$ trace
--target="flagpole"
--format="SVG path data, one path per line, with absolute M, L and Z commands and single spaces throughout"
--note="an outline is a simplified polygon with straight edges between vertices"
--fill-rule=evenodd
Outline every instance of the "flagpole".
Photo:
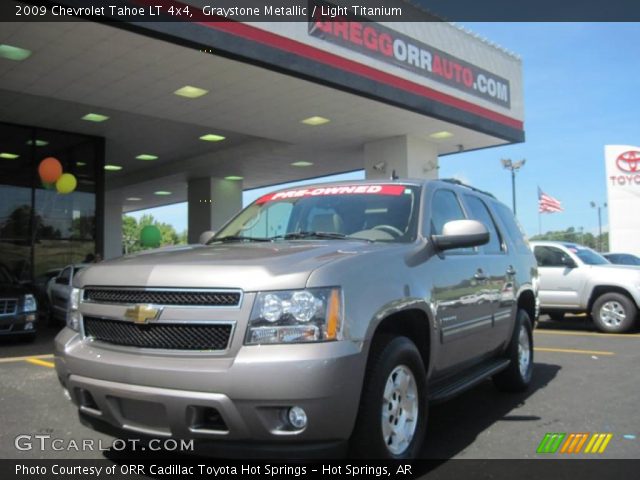
M 539 231 L 539 235 L 542 235 L 541 228 L 541 213 L 539 208 L 538 211 L 538 221 Z

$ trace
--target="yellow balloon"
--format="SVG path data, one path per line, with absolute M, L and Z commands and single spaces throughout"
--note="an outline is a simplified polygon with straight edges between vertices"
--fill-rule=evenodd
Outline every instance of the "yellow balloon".
M 77 181 L 74 175 L 69 173 L 63 173 L 56 182 L 56 189 L 58 193 L 63 194 L 67 194 L 72 192 L 76 189 L 77 185 Z

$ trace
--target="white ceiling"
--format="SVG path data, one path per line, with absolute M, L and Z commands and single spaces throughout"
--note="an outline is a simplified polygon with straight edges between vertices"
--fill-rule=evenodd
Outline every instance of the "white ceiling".
M 500 139 L 362 97 L 265 69 L 101 24 L 86 22 L 0 23 L 0 42 L 32 50 L 32 56 L 20 62 L 0 58 L 0 120 L 106 137 L 106 162 L 124 166 L 122 172 L 107 173 L 107 189 L 116 195 L 142 197 L 144 201 L 124 204 L 128 210 L 186 200 L 186 179 L 201 176 L 242 175 L 245 189 L 305 178 L 363 168 L 363 144 L 373 140 L 405 134 L 425 136 L 444 129 L 455 134 L 451 139 L 437 141 L 440 154 L 456 152 L 460 143 L 467 150 L 506 143 Z M 197 99 L 185 99 L 171 93 L 186 84 L 208 89 L 210 93 Z M 300 119 L 319 114 L 332 120 L 329 124 L 313 127 L 301 124 Z M 99 124 L 83 121 L 79 118 L 90 111 L 110 116 L 108 121 Z M 207 132 L 226 135 L 227 141 L 216 143 L 201 142 L 198 138 Z M 160 160 L 146 163 L 133 158 L 140 153 L 156 154 Z M 299 160 L 314 161 L 312 168 L 293 168 L 290 163 Z M 174 192 L 170 197 L 156 197 L 151 192 L 162 189 Z

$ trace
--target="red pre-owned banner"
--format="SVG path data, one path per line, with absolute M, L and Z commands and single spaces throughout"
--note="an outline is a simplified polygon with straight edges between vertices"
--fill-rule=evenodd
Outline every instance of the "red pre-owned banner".
M 369 194 L 386 195 L 391 195 L 395 196 L 402 195 L 405 189 L 404 185 L 340 185 L 334 186 L 319 187 L 307 189 L 298 189 L 288 190 L 267 194 L 259 198 L 256 203 L 260 204 L 276 200 L 281 200 L 295 198 L 334 195 Z

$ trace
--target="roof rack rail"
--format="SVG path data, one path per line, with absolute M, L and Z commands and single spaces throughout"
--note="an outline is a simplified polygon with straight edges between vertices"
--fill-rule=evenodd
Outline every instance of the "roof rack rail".
M 452 184 L 465 187 L 477 192 L 488 196 L 495 199 L 496 197 L 492 194 L 467 184 L 457 179 L 453 178 L 447 178 L 445 179 L 438 179 L 441 181 Z

